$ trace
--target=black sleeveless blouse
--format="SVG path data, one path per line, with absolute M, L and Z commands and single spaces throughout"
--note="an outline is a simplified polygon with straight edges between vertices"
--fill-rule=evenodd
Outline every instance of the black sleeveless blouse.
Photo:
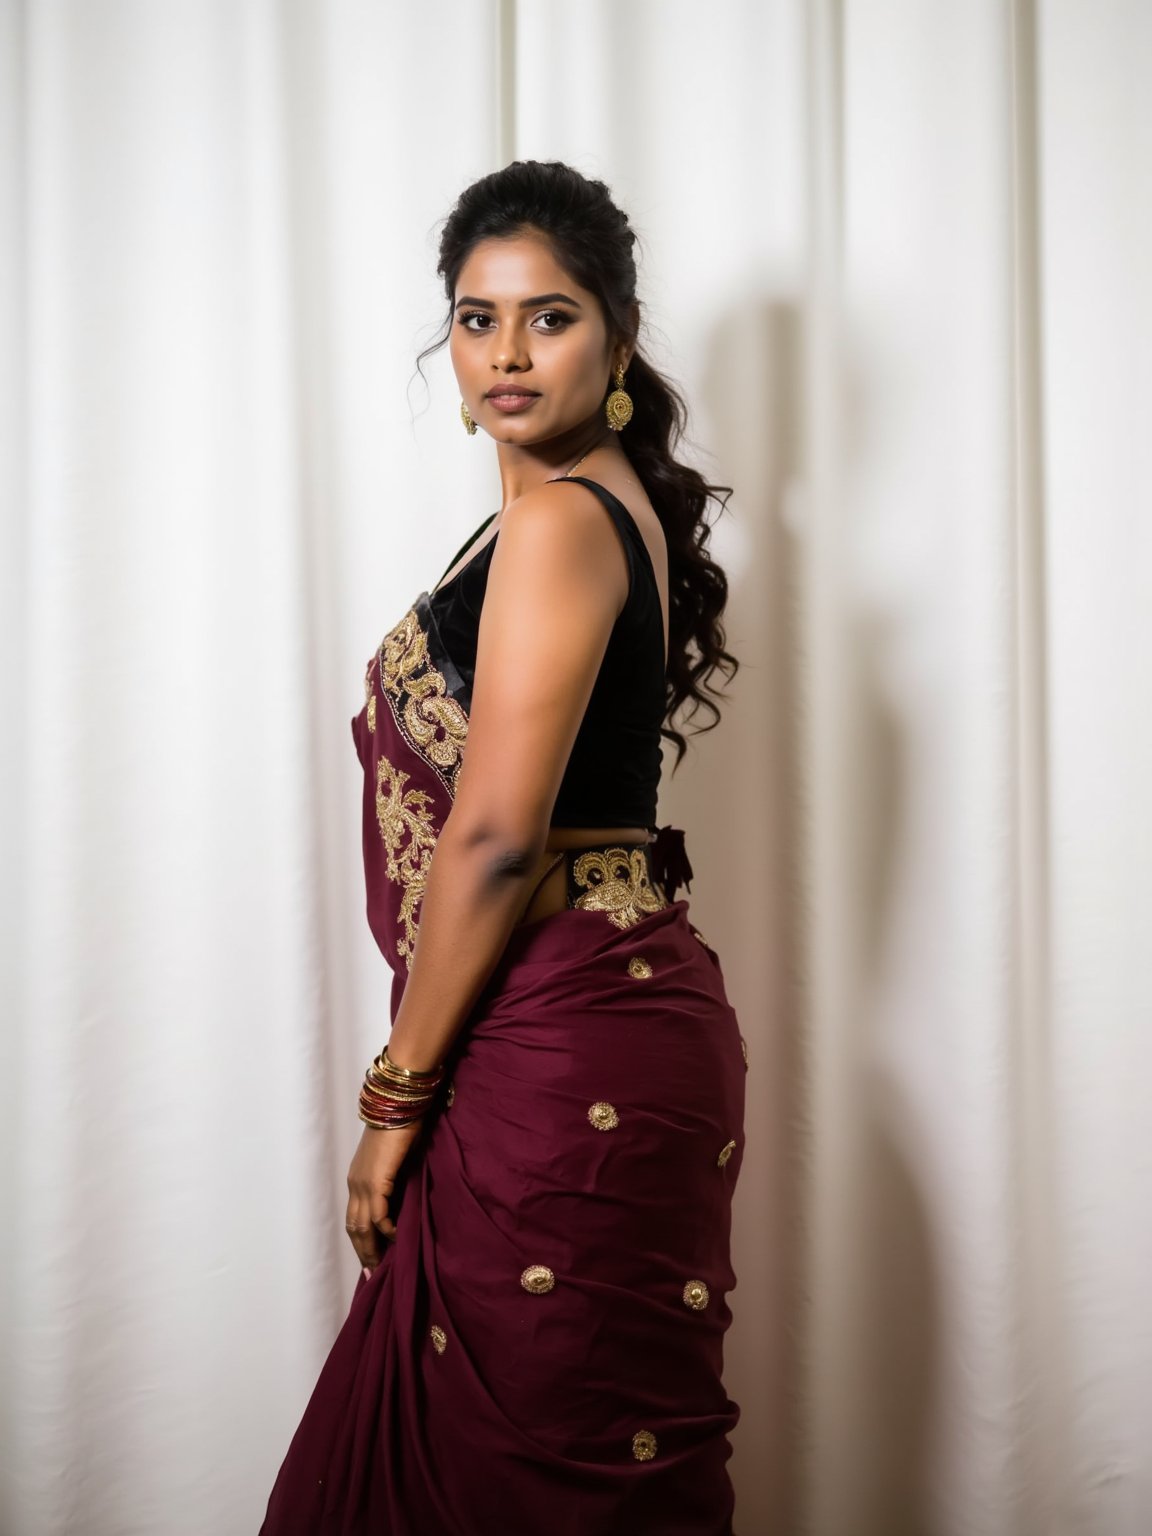
M 548 483 L 578 482 L 588 487 L 604 505 L 622 538 L 629 569 L 629 594 L 615 624 L 583 719 L 579 728 L 552 811 L 552 827 L 645 826 L 654 832 L 661 765 L 660 729 L 665 713 L 665 671 L 663 619 L 655 572 L 645 541 L 631 513 L 609 489 L 585 477 L 565 476 Z M 464 707 L 469 710 L 475 671 L 478 628 L 496 532 L 450 582 L 429 596 L 442 642 L 465 683 Z M 447 571 L 498 514 L 492 513 L 448 564 Z

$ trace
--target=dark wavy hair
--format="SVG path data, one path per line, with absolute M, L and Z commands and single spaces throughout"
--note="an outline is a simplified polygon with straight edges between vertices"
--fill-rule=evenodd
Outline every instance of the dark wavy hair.
M 679 392 L 635 346 L 626 385 L 635 407 L 621 442 L 661 522 L 666 539 L 669 567 L 669 634 L 665 721 L 686 706 L 685 724 L 703 705 L 714 717 L 693 733 L 715 728 L 720 712 L 708 694 L 720 695 L 708 680 L 718 668 L 731 680 L 741 663 L 726 648 L 722 616 L 728 597 L 728 578 L 707 551 L 711 527 L 706 515 L 710 497 L 724 511 L 733 488 L 708 484 L 700 473 L 673 456 L 688 422 L 685 402 Z M 443 279 L 449 307 L 442 334 L 418 355 L 416 367 L 449 341 L 458 276 L 473 247 L 482 240 L 538 231 L 550 242 L 558 261 L 582 287 L 598 297 L 610 332 L 635 344 L 632 309 L 636 302 L 635 234 L 603 182 L 588 178 L 563 162 L 517 161 L 474 182 L 462 193 L 442 226 L 437 271 Z M 660 733 L 676 744 L 674 772 L 686 750 L 685 737 L 669 724 Z

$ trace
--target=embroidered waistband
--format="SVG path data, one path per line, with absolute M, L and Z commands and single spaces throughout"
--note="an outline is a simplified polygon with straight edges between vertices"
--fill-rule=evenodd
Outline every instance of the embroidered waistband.
M 642 844 L 600 844 L 563 850 L 567 889 L 567 906 L 604 913 L 613 924 L 623 929 L 633 926 L 646 916 L 671 904 L 658 878 L 653 860 L 653 843 Z

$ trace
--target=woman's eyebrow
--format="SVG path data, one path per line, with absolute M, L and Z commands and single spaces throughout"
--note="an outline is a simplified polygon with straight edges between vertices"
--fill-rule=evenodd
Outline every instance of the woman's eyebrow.
M 563 302 L 578 308 L 582 307 L 578 301 L 563 293 L 555 292 L 525 299 L 521 301 L 519 307 L 524 308 L 551 302 Z M 474 297 L 464 296 L 459 299 L 454 307 L 458 308 L 465 304 L 488 309 L 495 309 L 496 305 L 490 301 Z

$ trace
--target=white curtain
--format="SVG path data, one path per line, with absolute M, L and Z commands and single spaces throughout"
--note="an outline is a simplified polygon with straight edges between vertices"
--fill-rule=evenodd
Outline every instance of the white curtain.
M 731 579 L 728 643 L 744 662 L 721 722 L 662 786 L 659 818 L 687 828 L 694 918 L 718 949 L 750 1049 L 748 1154 L 738 1191 L 727 1386 L 744 1411 L 733 1438 L 739 1536 L 1146 1536 L 1152 1516 L 1152 1232 L 1149 1228 L 1152 866 L 1152 431 L 1152 10 L 1141 0 L 579 0 L 0 0 L 0 717 L 2 728 L 0 1534 L 8 1536 L 235 1536 L 256 1532 L 278 1464 L 349 1303 L 357 1271 L 342 1220 L 360 1074 L 387 1034 L 388 974 L 363 921 L 358 768 L 350 736 L 365 662 L 386 627 L 499 500 L 492 444 L 463 434 L 446 356 L 415 377 L 412 359 L 440 322 L 434 227 L 467 182 L 515 157 L 562 158 L 607 181 L 639 229 L 650 348 L 688 393 L 696 463 L 736 491 L 713 544 Z

